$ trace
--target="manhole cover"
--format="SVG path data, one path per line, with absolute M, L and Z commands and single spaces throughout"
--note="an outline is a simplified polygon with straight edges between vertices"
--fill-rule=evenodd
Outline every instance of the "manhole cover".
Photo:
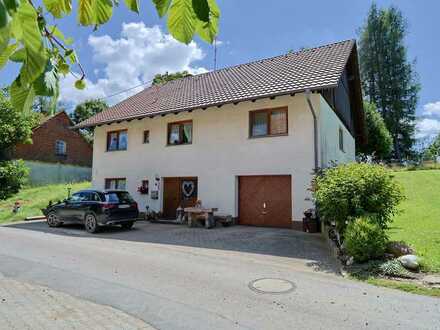
M 253 281 L 249 283 L 249 288 L 254 291 L 258 293 L 281 294 L 289 293 L 295 290 L 295 284 L 290 281 L 282 279 L 270 278 L 264 278 L 258 279 Z

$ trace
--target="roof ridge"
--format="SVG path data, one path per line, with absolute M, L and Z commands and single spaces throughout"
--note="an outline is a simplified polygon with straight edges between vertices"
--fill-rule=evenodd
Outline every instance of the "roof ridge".
M 207 75 L 232 69 L 257 63 L 261 63 L 279 58 L 288 56 L 297 55 L 301 53 L 310 52 L 319 49 L 325 48 L 336 45 L 350 42 L 354 43 L 355 39 L 347 39 L 340 41 L 331 43 L 324 45 L 308 48 L 303 49 L 293 52 L 287 53 L 265 58 L 260 59 L 234 65 L 215 70 L 197 74 L 184 77 L 163 83 L 159 85 L 160 87 L 177 83 L 187 79 L 187 80 L 194 79 Z M 143 91 L 150 89 L 154 85 L 151 85 L 146 88 Z
M 327 87 L 337 85 L 341 75 L 342 67 L 345 67 L 356 45 L 356 39 L 349 39 L 340 41 L 256 60 L 182 78 L 157 85 L 151 85 L 83 122 L 75 127 L 85 127 L 96 123 L 100 123 L 131 117 L 135 115 L 141 117 L 150 114 L 155 114 L 174 109 L 178 112 L 187 109 L 223 104 L 237 100 L 243 100 L 297 92 L 305 88 Z M 293 68 L 289 71 L 286 65 Z
M 163 85 L 165 85 L 171 82 L 181 81 L 185 79 L 192 79 L 217 72 L 224 71 L 234 68 L 252 64 L 257 63 L 268 61 L 278 58 L 284 57 L 286 56 L 297 55 L 301 53 L 310 52 L 315 50 L 324 48 L 332 46 L 339 44 L 347 43 L 349 42 L 354 43 L 355 39 L 347 39 L 340 41 L 331 43 L 324 45 L 308 48 L 303 49 L 293 52 L 278 55 L 270 57 L 264 58 L 230 66 L 216 70 L 185 77 L 168 82 Z

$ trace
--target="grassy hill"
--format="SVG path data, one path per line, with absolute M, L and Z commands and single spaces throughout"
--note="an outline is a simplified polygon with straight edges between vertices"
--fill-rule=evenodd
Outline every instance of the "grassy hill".
M 50 200 L 54 201 L 62 200 L 67 197 L 67 184 L 57 184 L 31 188 L 26 188 L 22 190 L 16 195 L 6 200 L 0 202 L 0 224 L 10 222 L 24 220 L 25 217 L 32 216 L 42 215 L 41 208 L 45 208 Z M 70 185 L 73 192 L 90 187 L 90 182 L 83 182 Z M 15 214 L 12 211 L 15 201 L 20 201 L 22 206 L 20 211 Z
M 419 170 L 415 171 L 394 171 L 395 179 L 403 185 L 407 199 L 400 206 L 401 213 L 395 217 L 390 230 L 390 238 L 394 240 L 402 240 L 408 243 L 415 248 L 418 254 L 424 257 L 428 267 L 433 271 L 440 272 L 440 170 Z

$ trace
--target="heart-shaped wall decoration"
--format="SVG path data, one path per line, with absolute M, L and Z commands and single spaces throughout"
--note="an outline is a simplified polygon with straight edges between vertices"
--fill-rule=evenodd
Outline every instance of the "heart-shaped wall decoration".
M 184 197 L 189 198 L 192 196 L 195 190 L 195 185 L 194 181 L 182 181 L 182 190 Z

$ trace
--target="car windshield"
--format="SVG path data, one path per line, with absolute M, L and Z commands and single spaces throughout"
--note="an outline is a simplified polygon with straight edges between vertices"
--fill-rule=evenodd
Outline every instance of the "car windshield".
M 105 196 L 106 202 L 113 203 L 131 203 L 135 201 L 133 199 L 128 192 L 107 192 L 109 193 L 105 193 Z

